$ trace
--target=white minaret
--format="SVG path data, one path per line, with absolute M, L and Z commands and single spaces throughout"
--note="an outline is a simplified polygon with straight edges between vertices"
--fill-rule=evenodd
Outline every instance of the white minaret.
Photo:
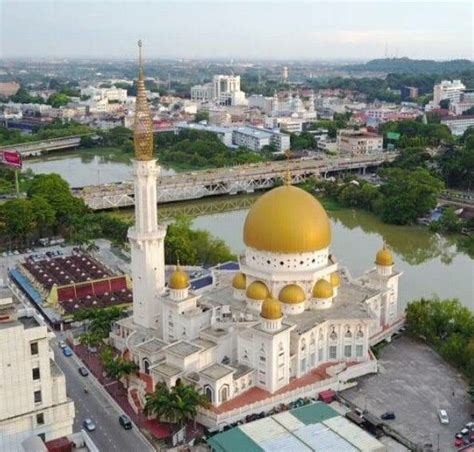
M 165 286 L 164 259 L 164 240 L 166 233 L 166 227 L 158 226 L 157 215 L 157 200 L 156 181 L 159 170 L 153 157 L 154 152 L 153 143 L 153 126 L 149 108 L 147 103 L 141 52 L 141 41 L 139 41 L 139 75 L 137 86 L 136 107 L 134 129 L 134 139 L 135 159 L 133 164 L 134 172 L 135 225 L 128 230 L 128 236 L 131 247 L 131 254 L 133 289 L 133 314 L 134 322 L 144 327 L 155 328 L 158 324 L 160 309 L 158 298 Z

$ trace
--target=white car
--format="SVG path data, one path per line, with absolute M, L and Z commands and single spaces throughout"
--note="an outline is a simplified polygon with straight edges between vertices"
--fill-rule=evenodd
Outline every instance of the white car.
M 449 424 L 449 418 L 447 413 L 446 410 L 442 409 L 439 409 L 438 412 L 438 416 L 441 423 L 442 424 Z

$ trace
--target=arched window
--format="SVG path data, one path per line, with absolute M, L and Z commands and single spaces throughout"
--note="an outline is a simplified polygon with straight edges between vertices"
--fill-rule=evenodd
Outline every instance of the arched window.
M 143 358 L 143 365 L 144 373 L 148 375 L 149 375 L 150 371 L 149 370 L 150 364 L 149 360 L 145 358 L 144 360 Z
M 360 327 L 357 333 L 357 339 L 362 339 L 364 336 L 364 334 L 361 328 Z
M 303 338 L 301 341 L 301 350 L 303 353 L 306 349 L 306 340 Z
M 349 327 L 347 327 L 345 334 L 345 338 L 352 338 L 352 334 Z
M 211 387 L 210 386 L 206 386 L 204 390 L 205 395 L 208 401 L 212 403 L 213 401 L 213 391 Z
M 332 327 L 332 330 L 329 336 L 331 340 L 337 340 L 337 332 L 336 334 L 335 329 L 336 328 Z
M 229 389 L 228 385 L 225 385 L 221 387 L 220 392 L 220 402 L 222 403 L 227 401 L 229 394 Z
M 314 333 L 311 333 L 310 340 L 310 346 L 312 349 L 315 345 L 315 338 Z

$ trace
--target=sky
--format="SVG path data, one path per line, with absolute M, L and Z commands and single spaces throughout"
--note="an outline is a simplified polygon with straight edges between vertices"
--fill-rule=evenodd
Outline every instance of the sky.
M 474 2 L 469 0 L 455 1 L 418 0 L 409 2 L 397 0 L 349 1 L 266 1 L 250 0 L 238 2 L 223 0 L 208 2 L 181 0 L 140 1 L 136 0 L 64 0 L 48 1 L 0 0 L 0 57 L 55 57 L 130 58 L 136 56 L 136 41 L 141 38 L 144 43 L 145 58 L 281 59 L 286 60 L 309 59 L 368 59 L 389 56 L 436 59 L 472 58 L 474 37 Z

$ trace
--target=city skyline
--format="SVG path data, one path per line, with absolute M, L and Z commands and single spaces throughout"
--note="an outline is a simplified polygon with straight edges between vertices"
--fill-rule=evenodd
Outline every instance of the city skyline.
M 441 60 L 472 57 L 473 28 L 472 23 L 473 7 L 470 2 L 355 2 L 322 3 L 240 2 L 145 2 L 128 0 L 128 2 L 105 1 L 101 2 L 21 2 L 3 1 L 0 11 L 0 58 L 26 57 L 115 58 L 133 58 L 137 38 L 142 38 L 145 44 L 145 57 L 150 58 L 296 60 L 308 60 L 366 59 L 392 57 L 427 58 Z

